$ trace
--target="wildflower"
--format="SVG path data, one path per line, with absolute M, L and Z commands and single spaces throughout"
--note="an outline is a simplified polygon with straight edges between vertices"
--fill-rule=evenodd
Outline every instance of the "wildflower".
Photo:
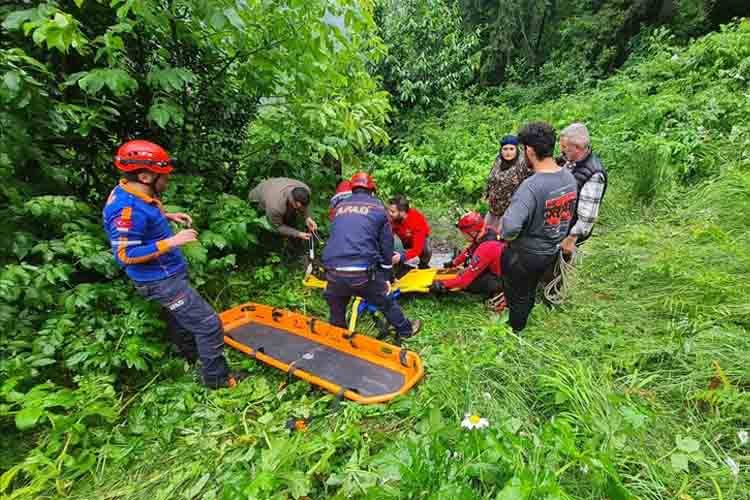
M 750 439 L 750 437 L 747 430 L 742 430 L 737 432 L 737 434 L 740 444 L 743 445 L 747 444 Z
M 488 392 L 484 392 L 483 395 L 484 399 L 487 400 L 491 400 L 492 398 L 491 394 Z
M 734 476 L 738 476 L 739 474 L 739 465 L 731 458 L 726 456 L 725 460 L 725 464 L 727 465 Z
M 476 429 L 480 429 L 484 428 L 489 427 L 489 423 L 487 419 L 479 416 L 475 415 L 466 414 L 461 424 L 461 427 L 471 430 Z

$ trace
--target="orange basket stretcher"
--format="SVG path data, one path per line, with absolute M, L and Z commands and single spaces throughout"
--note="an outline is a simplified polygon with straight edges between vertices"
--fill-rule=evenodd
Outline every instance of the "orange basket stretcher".
M 246 303 L 220 313 L 225 333 L 224 341 L 229 346 L 265 364 L 333 393 L 362 404 L 384 403 L 407 392 L 417 384 L 424 374 L 423 363 L 418 354 L 364 335 L 360 335 L 305 315 L 254 303 Z

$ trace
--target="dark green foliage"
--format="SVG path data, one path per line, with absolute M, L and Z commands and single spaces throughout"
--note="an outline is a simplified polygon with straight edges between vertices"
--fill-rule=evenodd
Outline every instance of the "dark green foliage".
M 388 52 L 378 66 L 378 72 L 382 76 L 384 85 L 402 107 L 425 106 L 445 100 L 472 82 L 479 68 L 479 30 L 466 32 L 463 28 L 460 11 L 452 0 L 393 0 L 382 2 L 378 8 L 379 27 L 387 46 Z
M 173 358 L 164 347 L 164 324 L 156 307 L 140 299 L 115 264 L 101 224 L 101 208 L 117 178 L 111 160 L 116 147 L 127 138 L 145 138 L 159 142 L 181 161 L 165 198 L 167 210 L 181 209 L 192 214 L 201 242 L 185 247 L 193 282 L 218 307 L 227 306 L 227 289 L 250 291 L 285 273 L 274 268 L 280 258 L 261 255 L 277 244 L 276 238 L 260 241 L 269 225 L 246 203 L 247 190 L 266 174 L 298 175 L 316 188 L 332 182 L 320 161 L 327 155 L 351 165 L 371 143 L 384 143 L 388 100 L 364 68 L 369 54 L 378 52 L 379 40 L 374 36 L 371 7 L 367 2 L 269 2 L 113 0 L 53 1 L 6 3 L 0 6 L 3 34 L 0 53 L 0 235 L 0 327 L 5 333 L 0 340 L 0 425 L 8 441 L 27 444 L 8 447 L 16 453 L 0 456 L 0 495 L 12 490 L 14 497 L 36 497 L 52 490 L 66 495 L 75 480 L 118 454 L 108 448 L 109 434 L 134 392 Z M 247 154 L 257 146 L 284 151 L 289 162 L 269 168 L 269 152 Z M 261 264 L 241 288 L 226 277 L 257 263 Z

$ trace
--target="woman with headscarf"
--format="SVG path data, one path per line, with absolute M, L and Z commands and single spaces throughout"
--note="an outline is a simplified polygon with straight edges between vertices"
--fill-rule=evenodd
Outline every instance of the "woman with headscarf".
M 488 177 L 484 197 L 488 203 L 489 209 L 485 218 L 486 227 L 499 233 L 503 214 L 510 204 L 512 195 L 518 187 L 530 174 L 527 163 L 519 151 L 518 140 L 515 135 L 508 135 L 502 138 L 500 150 Z

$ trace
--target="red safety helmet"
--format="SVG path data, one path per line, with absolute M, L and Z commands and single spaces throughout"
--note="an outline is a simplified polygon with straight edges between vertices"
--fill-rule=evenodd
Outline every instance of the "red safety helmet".
M 480 213 L 476 212 L 470 212 L 460 217 L 460 218 L 456 226 L 461 232 L 470 236 L 475 237 L 481 232 L 484 227 L 484 220 Z
M 350 182 L 352 190 L 356 188 L 364 188 L 371 191 L 376 191 L 377 189 L 376 185 L 372 177 L 368 174 L 360 171 L 354 174 L 351 178 Z
M 347 180 L 342 180 L 338 185 L 336 189 L 336 194 L 350 193 L 352 188 L 351 182 Z
M 147 170 L 159 174 L 168 174 L 173 171 L 174 161 L 166 150 L 160 146 L 149 141 L 141 140 L 131 140 L 121 145 L 116 154 L 114 160 L 115 166 L 120 170 L 126 172 L 131 172 L 141 170 Z

